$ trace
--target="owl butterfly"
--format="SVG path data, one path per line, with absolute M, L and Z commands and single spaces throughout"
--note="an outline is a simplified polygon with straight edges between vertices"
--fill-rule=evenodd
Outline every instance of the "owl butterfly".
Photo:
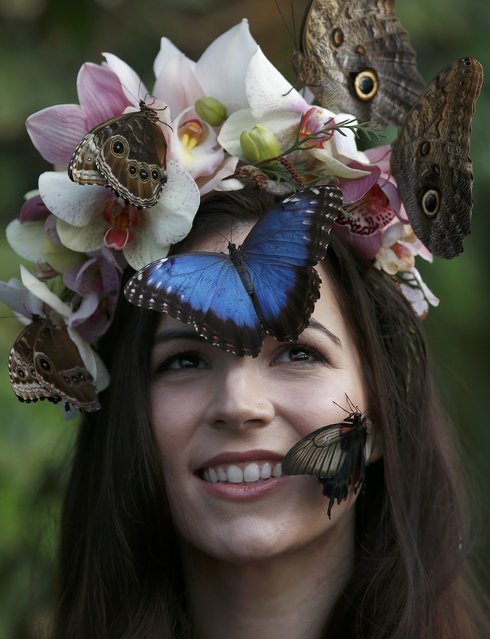
M 153 206 L 157 203 L 166 180 L 166 141 L 160 126 L 157 111 L 149 106 L 143 101 L 139 101 L 140 110 L 115 117 L 99 124 L 84 137 L 75 150 L 69 164 L 68 174 L 72 181 L 82 185 L 91 184 L 103 185 L 109 187 L 129 204 L 140 208 Z
M 423 89 L 424 83 L 417 70 L 415 53 L 410 46 L 407 33 L 398 20 L 394 11 L 394 0 L 311 0 L 305 14 L 302 29 L 302 51 L 293 54 L 292 64 L 300 82 L 310 89 L 319 105 L 335 112 L 352 113 L 361 122 L 369 121 L 382 126 L 401 125 L 409 109 Z
M 179 254 L 156 261 L 143 268 L 130 279 L 125 288 L 125 297 L 137 306 L 167 313 L 183 322 L 194 326 L 199 335 L 211 343 L 240 356 L 248 355 L 256 357 L 260 351 L 266 332 L 280 341 L 294 340 L 305 328 L 319 296 L 320 277 L 313 266 L 325 256 L 331 225 L 341 212 L 342 194 L 336 186 L 320 186 L 302 190 L 284 200 L 260 219 L 252 228 L 240 247 L 228 243 L 228 253 L 193 252 Z
M 55 325 L 50 319 L 35 317 L 17 338 L 10 352 L 8 363 L 10 383 L 14 392 L 20 401 L 29 403 L 41 400 L 47 400 L 54 403 L 64 402 L 80 409 L 91 411 L 100 409 L 96 387 L 92 377 L 85 367 L 76 346 L 70 337 L 66 328 Z
M 322 493 L 329 498 L 327 514 L 331 519 L 331 511 L 335 501 L 339 504 L 347 498 L 352 483 L 356 492 L 364 480 L 366 463 L 370 458 L 372 447 L 372 426 L 370 420 L 354 405 L 346 395 L 349 410 L 342 409 L 348 414 L 343 422 L 328 425 L 311 432 L 294 445 L 285 456 L 282 462 L 282 472 L 286 475 L 295 475 L 304 474 L 316 476 L 322 485 Z
M 469 155 L 471 124 L 476 102 L 482 86 L 483 72 L 480 62 L 471 58 L 464 58 L 454 62 L 436 76 L 413 106 L 407 116 L 399 136 L 393 146 L 391 158 L 391 170 L 397 181 L 399 192 L 411 225 L 416 235 L 433 254 L 449 259 L 463 252 L 463 238 L 470 233 L 472 205 L 472 165 Z

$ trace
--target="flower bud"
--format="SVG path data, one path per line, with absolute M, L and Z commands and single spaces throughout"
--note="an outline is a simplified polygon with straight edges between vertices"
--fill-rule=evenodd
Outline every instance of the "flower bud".
M 278 140 L 272 132 L 264 126 L 258 124 L 250 131 L 243 131 L 240 136 L 240 142 L 243 153 L 247 160 L 255 164 L 272 159 L 280 155 L 281 151 Z
M 196 101 L 194 106 L 197 113 L 202 120 L 211 126 L 216 127 L 221 125 L 228 116 L 226 107 L 223 104 L 213 97 L 207 96 L 208 97 L 201 98 Z
M 83 263 L 84 259 L 81 253 L 75 252 L 62 245 L 55 245 L 47 237 L 43 243 L 42 252 L 47 264 L 53 269 L 59 273 L 63 273 L 68 270 Z

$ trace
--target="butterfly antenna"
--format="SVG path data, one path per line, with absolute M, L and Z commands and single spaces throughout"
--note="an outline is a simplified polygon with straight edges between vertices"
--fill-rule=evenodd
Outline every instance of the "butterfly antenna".
M 296 40 L 295 33 L 296 35 L 295 23 L 294 6 L 292 1 L 290 2 L 291 20 L 292 28 L 286 19 L 283 11 L 278 0 L 275 0 L 275 5 L 282 22 L 294 48 L 296 45 Z

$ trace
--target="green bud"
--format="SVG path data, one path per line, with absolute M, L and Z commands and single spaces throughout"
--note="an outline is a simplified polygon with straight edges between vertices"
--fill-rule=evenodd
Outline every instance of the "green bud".
M 197 113 L 202 120 L 211 126 L 216 127 L 221 125 L 228 116 L 226 107 L 223 104 L 213 97 L 207 96 L 208 97 L 201 98 L 196 101 L 194 106 Z
M 254 164 L 266 161 L 276 157 L 281 153 L 279 142 L 273 133 L 264 126 L 258 124 L 250 131 L 243 131 L 240 136 L 240 142 L 243 153 L 246 159 Z

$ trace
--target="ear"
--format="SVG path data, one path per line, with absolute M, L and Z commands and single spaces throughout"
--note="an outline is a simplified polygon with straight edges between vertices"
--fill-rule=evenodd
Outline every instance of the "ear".
M 380 459 L 383 455 L 383 438 L 381 429 L 377 428 L 370 418 L 365 417 L 367 433 L 366 446 L 366 464 L 368 465 Z

